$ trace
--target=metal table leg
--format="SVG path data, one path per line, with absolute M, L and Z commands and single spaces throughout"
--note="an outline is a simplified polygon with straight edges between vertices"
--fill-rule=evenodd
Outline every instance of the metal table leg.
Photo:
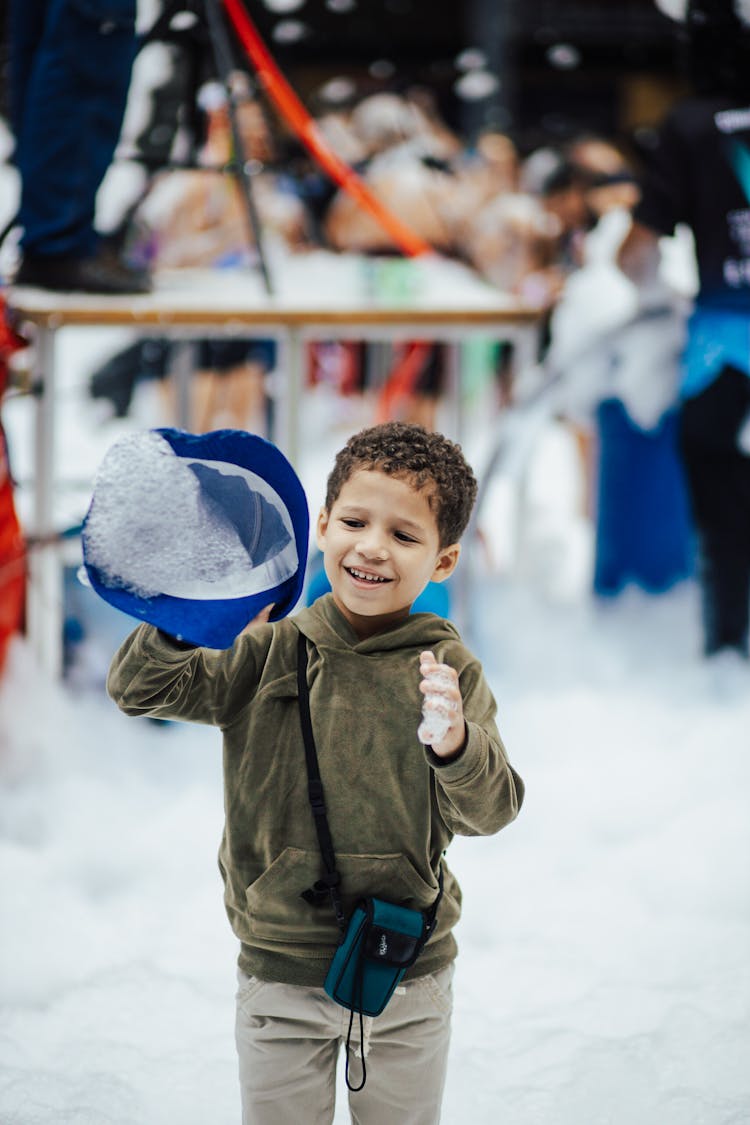
M 54 509 L 55 421 L 55 333 L 53 328 L 39 327 L 36 342 L 34 380 L 38 395 L 35 416 L 35 453 L 33 518 L 32 535 L 37 543 L 29 553 L 27 605 L 27 632 L 32 649 L 45 673 L 54 678 L 61 677 L 63 661 L 63 580 L 59 548 L 55 542 Z
M 274 417 L 271 438 L 295 468 L 299 468 L 300 444 L 300 405 L 305 372 L 305 338 L 300 329 L 289 327 L 277 337 L 278 354 L 274 384 L 274 398 L 273 403 Z

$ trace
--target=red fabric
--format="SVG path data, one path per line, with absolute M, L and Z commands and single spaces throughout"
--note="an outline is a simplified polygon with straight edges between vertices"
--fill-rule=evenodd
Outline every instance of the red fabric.
M 379 396 L 376 417 L 378 423 L 393 419 L 396 404 L 402 399 L 413 393 L 417 382 L 431 351 L 431 343 L 422 341 L 414 341 L 406 345 L 400 358 L 396 363 L 383 386 Z
M 307 344 L 307 385 L 312 386 L 323 385 L 333 388 L 340 395 L 351 395 L 363 389 L 362 368 L 364 345 L 358 341 L 314 341 Z
M 28 342 L 12 327 L 8 318 L 4 297 L 0 294 L 0 399 L 7 383 L 7 361 L 14 352 L 27 346 Z
M 329 146 L 310 115 L 273 60 L 241 0 L 224 0 L 224 5 L 237 34 L 255 68 L 258 78 L 279 111 L 301 141 L 333 181 L 360 203 L 391 236 L 404 253 L 410 257 L 431 253 L 432 247 L 393 214 L 371 191 L 361 179 Z
M 2 674 L 11 637 L 22 628 L 25 602 L 25 545 L 14 507 L 12 486 L 9 474 L 4 433 L 0 425 L 0 676 Z
M 10 641 L 13 635 L 21 629 L 23 624 L 26 588 L 26 548 L 14 506 L 12 481 L 10 476 L 5 435 L 0 422 L 0 676 L 3 670 Z M 11 354 L 25 345 L 25 341 L 11 328 L 6 319 L 4 302 L 0 294 L 0 402 L 7 383 L 7 362 Z

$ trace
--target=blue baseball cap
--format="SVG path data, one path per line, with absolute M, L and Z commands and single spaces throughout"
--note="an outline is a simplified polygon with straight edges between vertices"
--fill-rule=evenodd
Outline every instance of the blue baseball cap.
M 137 619 L 151 623 L 176 638 L 202 647 L 227 648 L 261 609 L 273 602 L 270 620 L 280 619 L 292 610 L 302 594 L 309 541 L 309 512 L 306 496 L 294 469 L 276 446 L 257 435 L 238 430 L 220 430 L 201 435 L 165 428 L 136 432 L 113 444 L 101 463 L 82 531 L 84 570 L 93 590 L 105 601 Z

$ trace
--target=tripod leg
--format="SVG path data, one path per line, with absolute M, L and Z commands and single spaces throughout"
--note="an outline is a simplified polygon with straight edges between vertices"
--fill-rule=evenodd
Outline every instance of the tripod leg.
M 260 269 L 267 294 L 272 295 L 273 291 L 264 250 L 261 225 L 244 159 L 243 145 L 237 116 L 235 96 L 231 88 L 230 76 L 233 66 L 232 54 L 230 41 L 220 8 L 220 0 L 205 0 L 205 5 L 209 35 L 219 76 L 225 88 L 228 99 L 228 109 L 234 152 L 233 173 L 236 177 L 249 227 L 257 249 Z

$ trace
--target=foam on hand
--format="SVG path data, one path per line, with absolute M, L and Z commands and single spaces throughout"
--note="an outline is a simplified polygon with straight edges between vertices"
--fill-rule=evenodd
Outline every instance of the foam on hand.
M 440 691 L 428 691 L 424 697 L 422 712 L 422 719 L 416 735 L 423 745 L 433 745 L 439 743 L 445 738 L 451 723 L 456 708 L 455 703 L 448 701 Z M 442 670 L 438 669 L 425 676 L 427 683 L 437 689 L 451 686 L 452 680 L 450 676 Z

